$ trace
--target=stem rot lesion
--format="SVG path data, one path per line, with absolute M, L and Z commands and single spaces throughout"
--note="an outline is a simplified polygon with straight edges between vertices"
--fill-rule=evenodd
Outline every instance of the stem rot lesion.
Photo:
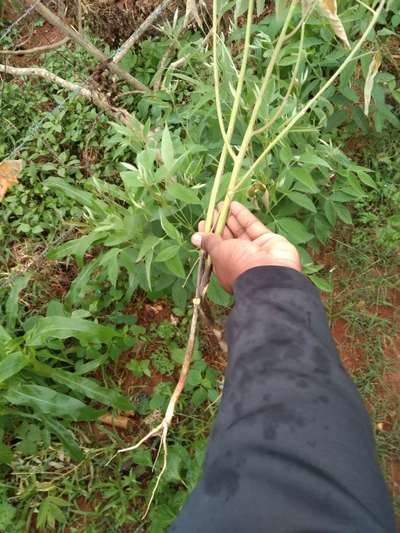
M 250 49 L 254 0 L 249 0 L 244 46 L 241 65 L 227 129 L 225 129 L 220 93 L 220 79 L 218 65 L 218 23 L 217 0 L 213 0 L 213 23 L 212 27 L 213 57 L 213 72 L 216 109 L 222 137 L 224 141 L 210 196 L 205 223 L 205 232 L 214 231 L 217 235 L 221 235 L 225 226 L 231 203 L 238 191 L 248 179 L 253 176 L 257 168 L 272 150 L 290 131 L 293 127 L 318 100 L 333 83 L 350 62 L 353 61 L 377 20 L 387 0 L 380 0 L 366 29 L 342 64 L 309 101 L 291 117 L 283 121 L 278 133 L 272 138 L 264 149 L 246 171 L 243 167 L 244 159 L 251 152 L 253 136 L 268 133 L 275 122 L 283 118 L 285 107 L 294 87 L 304 51 L 304 39 L 305 25 L 317 2 L 304 2 L 303 11 L 300 21 L 290 33 L 288 30 L 296 8 L 301 3 L 297 0 L 291 0 L 278 38 L 275 44 L 245 132 L 237 154 L 231 142 L 237 121 L 245 78 Z M 120 450 L 119 453 L 135 450 L 154 436 L 160 436 L 160 444 L 157 457 L 163 452 L 163 465 L 158 475 L 143 517 L 146 517 L 167 466 L 168 456 L 167 439 L 169 428 L 173 419 L 177 402 L 184 387 L 191 363 L 197 330 L 200 308 L 207 291 L 212 268 L 209 258 L 201 251 L 195 296 L 192 302 L 193 312 L 185 354 L 179 378 L 171 397 L 163 419 L 160 423 L 133 446 Z M 297 57 L 286 93 L 272 116 L 260 128 L 256 126 L 261 105 L 283 46 L 292 37 L 300 30 L 301 35 Z M 229 154 L 233 162 L 233 167 L 222 207 L 216 225 L 213 218 L 222 178 Z

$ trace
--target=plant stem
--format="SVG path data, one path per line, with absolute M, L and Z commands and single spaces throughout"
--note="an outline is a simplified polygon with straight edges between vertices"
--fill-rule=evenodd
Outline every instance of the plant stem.
M 253 135 L 255 122 L 256 122 L 263 98 L 277 60 L 285 38 L 288 26 L 292 17 L 296 4 L 296 0 L 292 0 L 284 23 L 269 63 L 257 98 L 238 154 L 235 161 L 229 184 L 227 193 L 225 197 L 223 207 L 217 223 L 216 234 L 221 235 L 224 227 L 231 202 L 236 191 L 236 182 L 240 172 L 246 154 Z
M 303 49 L 304 41 L 304 36 L 305 24 L 301 28 L 301 36 L 298 53 L 295 66 L 293 70 L 291 79 L 286 93 L 281 103 L 270 120 L 267 121 L 265 125 L 258 129 L 253 132 L 253 135 L 260 134 L 272 126 L 275 122 L 280 116 L 288 100 L 293 88 L 296 81 Z
M 228 149 L 227 147 L 230 143 L 236 123 L 245 76 L 250 48 L 250 44 L 253 12 L 254 0 L 250 0 L 249 4 L 244 46 L 242 62 L 238 80 L 227 132 L 220 158 L 218 166 L 210 196 L 205 226 L 205 231 L 210 232 L 212 227 L 214 210 L 222 176 L 224 171 Z M 218 23 L 217 12 L 217 0 L 214 0 L 213 7 L 213 51 L 215 92 L 217 111 L 218 112 L 218 105 L 222 114 L 219 93 L 219 81 L 217 61 L 217 38 L 216 40 Z

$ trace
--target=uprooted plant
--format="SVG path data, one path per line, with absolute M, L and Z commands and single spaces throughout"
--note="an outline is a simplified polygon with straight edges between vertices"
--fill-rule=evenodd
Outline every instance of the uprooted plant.
M 385 4 L 385 0 L 381 0 L 375 10 L 370 9 L 373 13 L 368 26 L 341 65 L 304 105 L 299 107 L 294 95 L 301 65 L 306 56 L 304 37 L 308 19 L 318 7 L 327 15 L 337 36 L 348 46 L 347 36 L 336 12 L 336 2 L 327 2 L 320 0 L 299 2 L 292 0 L 287 7 L 280 6 L 276 21 L 281 26 L 279 34 L 272 47 L 265 73 L 259 87 L 254 87 L 256 98 L 246 127 L 240 143 L 236 147 L 232 142 L 241 108 L 251 46 L 254 0 L 250 0 L 248 4 L 246 28 L 240 70 L 237 77 L 236 88 L 231 90 L 234 96 L 227 129 L 225 125 L 220 93 L 220 74 L 218 64 L 222 55 L 230 55 L 217 28 L 223 11 L 214 0 L 212 33 L 213 41 L 213 64 L 215 101 L 221 134 L 224 142 L 208 203 L 205 227 L 206 232 L 214 231 L 218 235 L 222 234 L 232 200 L 239 191 L 249 186 L 251 180 L 273 149 L 287 134 L 291 132 L 296 124 L 316 103 L 332 85 L 349 64 L 357 59 L 357 55 L 377 20 Z M 196 292 L 192 302 L 193 312 L 187 345 L 179 379 L 174 390 L 162 421 L 134 445 L 118 451 L 119 453 L 134 450 L 154 436 L 160 436 L 160 445 L 156 461 L 163 451 L 163 465 L 157 477 L 145 514 L 147 514 L 167 465 L 168 456 L 167 441 L 168 432 L 175 413 L 176 404 L 185 385 L 191 362 L 195 340 L 200 307 L 206 294 L 210 278 L 211 265 L 206 255 L 202 252 L 198 270 Z M 280 103 L 273 106 L 265 106 L 266 101 L 271 102 L 271 95 L 274 91 L 271 81 L 285 46 L 300 31 L 300 39 L 290 81 L 285 93 L 279 95 Z M 218 196 L 221 192 L 223 175 L 226 171 L 228 156 L 232 161 L 232 168 L 218 221 L 214 225 L 213 218 Z M 267 139 L 258 156 L 254 156 L 254 142 L 261 137 Z M 294 15 L 298 15 L 299 21 L 293 26 Z

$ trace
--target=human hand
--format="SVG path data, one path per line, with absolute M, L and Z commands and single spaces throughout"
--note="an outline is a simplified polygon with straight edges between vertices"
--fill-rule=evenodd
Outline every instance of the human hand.
M 300 257 L 295 247 L 283 236 L 273 233 L 263 224 L 246 208 L 238 202 L 232 202 L 228 219 L 222 237 L 204 233 L 204 220 L 199 225 L 199 232 L 192 235 L 192 243 L 197 247 L 201 248 L 209 254 L 212 262 L 214 271 L 221 285 L 229 292 L 233 292 L 233 286 L 237 278 L 246 271 L 257 266 L 282 266 L 301 271 Z

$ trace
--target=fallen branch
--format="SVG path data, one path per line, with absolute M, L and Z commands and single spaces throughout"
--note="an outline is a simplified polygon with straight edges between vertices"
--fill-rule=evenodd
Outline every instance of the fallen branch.
M 141 37 L 156 21 L 164 12 L 172 1 L 173 0 L 163 0 L 163 2 L 158 6 L 123 44 L 116 53 L 112 59 L 112 63 L 116 64 L 121 61 L 126 54 L 137 42 Z
M 34 54 L 43 52 L 55 49 L 62 46 L 67 43 L 70 39 L 70 37 L 65 37 L 65 38 L 57 42 L 47 45 L 35 47 L 30 49 L 10 50 L 0 50 L 0 54 L 13 55 L 23 55 Z
M 104 66 L 121 79 L 125 81 L 138 90 L 142 92 L 146 91 L 147 87 L 138 80 L 132 76 L 126 71 L 114 63 L 102 52 L 91 43 L 84 38 L 76 31 L 65 24 L 62 20 L 39 1 L 34 4 L 32 0 L 24 0 L 26 5 L 34 5 L 37 12 L 52 25 L 56 27 L 85 49 L 91 55 L 104 64 Z
M 129 126 L 133 123 L 134 119 L 125 109 L 110 105 L 104 95 L 98 92 L 81 86 L 75 83 L 66 80 L 58 76 L 43 68 L 32 67 L 30 68 L 21 68 L 0 64 L 0 73 L 9 74 L 13 76 L 25 77 L 38 77 L 54 83 L 87 99 L 118 121 Z

